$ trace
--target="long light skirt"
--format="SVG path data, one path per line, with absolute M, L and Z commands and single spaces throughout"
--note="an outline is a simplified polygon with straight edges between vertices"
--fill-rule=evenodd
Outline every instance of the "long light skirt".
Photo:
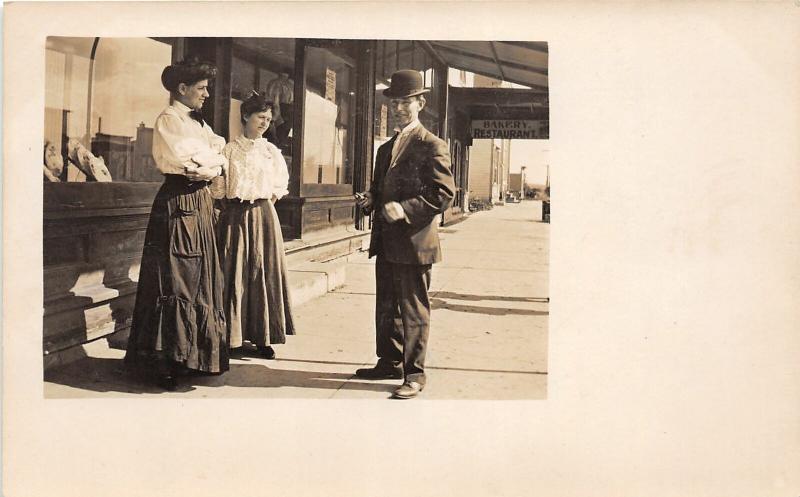
M 224 278 L 224 309 L 229 332 L 229 345 L 233 348 L 241 346 L 244 340 L 259 346 L 285 343 L 287 335 L 295 334 L 294 323 L 291 308 L 283 241 L 278 217 L 275 208 L 269 200 L 263 199 L 253 203 L 230 200 L 223 201 L 222 210 L 217 226 L 217 238 Z

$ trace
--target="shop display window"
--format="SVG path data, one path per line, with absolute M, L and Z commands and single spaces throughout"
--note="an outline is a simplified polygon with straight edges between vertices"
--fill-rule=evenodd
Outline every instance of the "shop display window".
M 154 121 L 170 100 L 160 83 L 161 71 L 172 61 L 172 45 L 168 42 L 142 38 L 48 37 L 46 44 L 44 155 L 45 181 L 74 182 L 98 181 L 129 182 L 161 181 L 161 176 L 155 167 L 152 156 L 152 137 Z
M 242 103 L 254 90 L 274 103 L 272 127 L 264 134 L 267 139 L 281 148 L 288 163 L 291 167 L 291 147 L 293 135 L 292 130 L 294 114 L 294 102 L 295 40 L 283 38 L 233 38 L 233 50 L 231 82 L 231 100 L 229 122 L 230 139 L 234 138 L 242 132 L 240 109 Z
M 330 185 L 353 184 L 354 143 L 356 91 L 356 64 L 351 47 L 346 44 L 328 46 L 307 46 L 305 66 L 306 80 L 303 138 L 303 183 Z

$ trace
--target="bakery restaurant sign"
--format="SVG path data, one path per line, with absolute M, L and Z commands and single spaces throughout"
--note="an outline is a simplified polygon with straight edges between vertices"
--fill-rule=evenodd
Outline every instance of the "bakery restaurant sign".
M 539 132 L 539 126 L 537 121 L 531 120 L 472 120 L 472 139 L 534 139 L 538 138 Z

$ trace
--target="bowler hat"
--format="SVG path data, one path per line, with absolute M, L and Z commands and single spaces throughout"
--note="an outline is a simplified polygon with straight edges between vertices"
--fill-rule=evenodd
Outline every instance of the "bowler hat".
M 429 92 L 431 90 L 424 87 L 422 75 L 417 70 L 398 70 L 391 75 L 390 87 L 383 91 L 384 95 L 391 98 L 402 98 L 414 96 Z

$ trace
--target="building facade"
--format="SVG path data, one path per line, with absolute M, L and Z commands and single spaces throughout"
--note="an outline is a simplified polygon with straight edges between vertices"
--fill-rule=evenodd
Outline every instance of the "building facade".
M 524 167 L 520 173 L 509 173 L 509 179 L 508 192 L 515 194 L 519 199 L 524 198 Z
M 468 181 L 468 191 L 471 199 L 495 204 L 500 204 L 504 203 L 510 164 L 510 139 L 485 138 L 481 139 L 474 139 L 470 148 L 470 171 Z M 474 75 L 472 87 L 477 88 L 511 88 L 510 84 L 501 80 L 480 75 Z

